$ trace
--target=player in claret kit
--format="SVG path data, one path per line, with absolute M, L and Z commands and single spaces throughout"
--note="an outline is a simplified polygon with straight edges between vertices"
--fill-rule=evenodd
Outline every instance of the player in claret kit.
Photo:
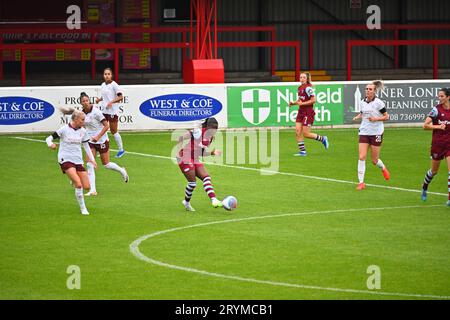
M 365 98 L 360 101 L 360 113 L 352 119 L 353 121 L 362 120 L 359 130 L 359 150 L 358 175 L 359 183 L 356 190 L 362 190 L 366 187 L 364 182 L 365 170 L 365 162 L 369 148 L 371 148 L 371 153 L 372 163 L 381 169 L 383 175 L 386 180 L 390 180 L 390 174 L 383 162 L 379 157 L 383 138 L 384 128 L 384 121 L 388 120 L 389 116 L 386 110 L 384 102 L 377 97 L 376 93 L 384 88 L 384 85 L 382 81 L 376 80 L 368 84 L 365 89 Z
M 90 161 L 95 169 L 96 165 L 95 159 L 88 144 L 89 138 L 86 131 L 83 127 L 85 119 L 85 114 L 78 110 L 74 110 L 71 117 L 69 124 L 65 125 L 49 136 L 46 140 L 47 145 L 52 149 L 56 149 L 56 145 L 53 143 L 53 139 L 60 138 L 60 144 L 58 152 L 58 161 L 62 170 L 69 178 L 75 188 L 75 195 L 80 207 L 81 214 L 86 215 L 90 215 L 85 205 L 83 193 L 83 189 L 90 189 L 89 180 L 85 169 L 83 166 L 83 160 L 81 148 L 82 144 Z
M 122 157 L 125 153 L 121 136 L 118 131 L 119 107 L 118 103 L 122 101 L 124 97 L 121 89 L 117 83 L 113 80 L 112 69 L 110 68 L 106 68 L 103 73 L 104 81 L 101 86 L 101 98 L 96 98 L 96 103 L 99 104 L 100 102 L 101 109 L 106 119 L 109 123 L 111 132 L 116 142 L 117 146 L 119 150 L 116 156 L 118 158 Z
M 329 146 L 329 144 L 327 136 L 321 136 L 310 131 L 314 122 L 315 112 L 312 105 L 316 102 L 313 87 L 311 81 L 311 76 L 309 72 L 300 73 L 300 80 L 301 84 L 298 88 L 298 99 L 289 103 L 289 106 L 298 105 L 299 108 L 296 120 L 296 136 L 299 152 L 293 155 L 298 156 L 306 156 L 307 154 L 304 142 L 304 138 L 313 139 L 322 143 L 327 150 Z
M 448 190 L 449 194 L 447 204 L 447 206 L 450 206 L 450 100 L 450 88 L 442 88 L 439 92 L 438 99 L 439 97 L 439 104 L 432 109 L 425 121 L 423 127 L 426 130 L 433 130 L 432 134 L 431 151 L 431 169 L 428 170 L 425 176 L 421 196 L 423 201 L 426 201 L 428 187 L 434 177 L 438 172 L 441 160 L 446 160 L 448 169 Z
M 205 168 L 203 163 L 198 159 L 205 156 L 220 156 L 222 151 L 214 149 L 210 151 L 207 150 L 213 140 L 218 128 L 218 123 L 216 119 L 212 117 L 205 119 L 201 128 L 194 129 L 179 138 L 177 160 L 179 167 L 186 178 L 188 183 L 185 189 L 185 198 L 182 202 L 187 211 L 195 211 L 190 202 L 193 192 L 196 187 L 196 178 L 202 180 L 204 189 L 211 201 L 213 208 L 222 207 L 222 202 L 216 198 L 210 175 L 208 173 Z M 183 146 L 184 140 L 188 140 L 187 144 Z
M 82 92 L 80 96 L 80 101 L 85 117 L 84 127 L 86 128 L 88 136 L 90 137 L 89 146 L 95 158 L 97 152 L 99 152 L 102 163 L 105 168 L 119 172 L 125 182 L 128 182 L 129 178 L 126 170 L 115 163 L 110 161 L 109 148 L 109 141 L 107 133 L 109 128 L 109 124 L 100 110 L 91 104 L 89 97 L 85 92 Z M 95 169 L 92 163 L 87 162 L 87 170 L 90 183 L 90 190 L 85 196 L 93 196 L 97 195 Z

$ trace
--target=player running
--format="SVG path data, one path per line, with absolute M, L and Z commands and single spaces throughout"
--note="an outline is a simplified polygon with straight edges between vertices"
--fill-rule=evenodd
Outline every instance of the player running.
M 382 81 L 376 80 L 368 84 L 365 89 L 365 98 L 360 101 L 360 113 L 353 118 L 353 122 L 362 119 L 359 129 L 359 150 L 358 175 L 359 183 L 356 190 L 362 190 L 366 187 L 364 182 L 365 170 L 366 169 L 365 162 L 369 148 L 371 148 L 371 153 L 372 163 L 381 169 L 383 175 L 386 180 L 390 180 L 390 174 L 383 162 L 379 157 L 383 138 L 384 128 L 384 121 L 388 120 L 389 116 L 386 110 L 384 102 L 377 97 L 376 93 L 384 88 L 384 85 Z
M 200 157 L 221 155 L 221 151 L 214 149 L 210 151 L 207 150 L 213 140 L 218 128 L 218 123 L 216 119 L 212 117 L 205 119 L 201 128 L 194 129 L 179 138 L 177 160 L 179 167 L 186 178 L 188 183 L 185 189 L 185 198 L 182 202 L 187 211 L 195 211 L 190 202 L 193 192 L 196 187 L 196 178 L 202 180 L 204 189 L 211 201 L 213 208 L 222 207 L 222 203 L 216 197 L 210 176 L 206 170 L 203 163 L 199 159 Z M 189 142 L 183 146 L 183 140 L 188 140 Z
M 438 93 L 439 104 L 432 108 L 425 121 L 423 127 L 426 130 L 433 130 L 432 134 L 431 151 L 431 168 L 426 173 L 422 189 L 422 193 L 421 197 L 423 201 L 426 201 L 428 187 L 434 177 L 438 172 L 441 160 L 446 160 L 448 168 L 448 193 L 449 191 L 447 206 L 450 206 L 450 124 L 450 88 L 442 88 Z
M 293 155 L 295 156 L 306 156 L 307 154 L 304 142 L 304 138 L 313 139 L 322 143 L 327 150 L 329 148 L 329 144 L 327 136 L 321 136 L 310 131 L 314 121 L 315 113 L 313 106 L 316 101 L 313 88 L 311 81 L 311 76 L 309 72 L 300 73 L 300 80 L 301 84 L 298 88 L 298 99 L 295 101 L 289 102 L 289 106 L 298 105 L 299 108 L 296 120 L 296 136 L 299 152 Z
M 60 139 L 60 144 L 58 152 L 58 161 L 62 170 L 69 178 L 75 188 L 75 195 L 79 205 L 82 215 L 90 215 L 85 205 L 83 193 L 83 189 L 90 189 L 89 180 L 83 165 L 83 160 L 81 148 L 82 144 L 89 159 L 88 162 L 92 164 L 95 169 L 96 165 L 95 159 L 88 144 L 89 138 L 86 131 L 83 127 L 85 119 L 85 114 L 78 110 L 72 112 L 71 121 L 46 138 L 46 142 L 49 147 L 54 150 L 57 146 L 53 143 L 53 139 Z
M 109 124 L 100 110 L 91 104 L 89 97 L 85 92 L 82 92 L 80 96 L 80 102 L 82 106 L 85 117 L 84 127 L 85 127 L 90 138 L 89 144 L 91 151 L 95 158 L 98 150 L 103 166 L 107 169 L 113 170 L 119 172 L 125 182 L 128 182 L 129 178 L 126 170 L 115 163 L 110 161 L 109 148 L 109 141 L 107 133 L 109 128 Z M 90 190 L 85 196 L 97 196 L 95 169 L 92 163 L 87 162 L 87 170 L 90 183 Z
M 101 101 L 101 109 L 104 115 L 110 126 L 110 130 L 113 135 L 119 150 L 116 156 L 118 158 L 122 157 L 125 153 L 121 136 L 118 131 L 118 119 L 119 107 L 118 103 L 124 100 L 123 92 L 117 83 L 113 80 L 112 69 L 110 68 L 106 68 L 103 73 L 104 81 L 101 86 L 101 98 L 96 98 L 96 102 L 98 105 Z

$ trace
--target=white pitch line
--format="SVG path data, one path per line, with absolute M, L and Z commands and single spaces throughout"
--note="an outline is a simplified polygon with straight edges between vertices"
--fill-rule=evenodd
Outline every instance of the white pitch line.
M 170 131 L 163 131 L 165 130 L 151 132 L 147 131 L 121 131 L 121 136 L 141 136 L 164 135 L 172 135 L 174 130 L 167 129 Z M 340 132 L 355 131 L 356 127 L 354 128 L 320 128 L 319 126 L 318 130 L 323 130 L 329 132 Z M 413 130 L 411 129 L 417 130 L 417 127 L 389 127 L 389 131 L 398 131 Z M 293 133 L 294 127 L 290 128 L 277 128 L 282 133 Z M 233 129 L 223 129 L 224 132 L 231 130 L 231 131 L 236 130 L 235 132 L 238 133 L 246 134 L 246 130 L 237 128 Z M 30 137 L 36 138 L 43 137 L 47 137 L 48 135 L 38 133 L 30 136 L 24 136 L 32 138 Z
M 34 139 L 23 137 L 13 137 L 11 138 L 22 140 L 28 141 L 39 142 L 46 143 L 46 141 L 44 140 Z
M 423 206 L 404 206 L 401 207 L 367 208 L 353 209 L 309 212 L 262 216 L 216 221 L 181 227 L 169 229 L 143 236 L 131 243 L 130 248 L 131 253 L 139 259 L 146 262 L 169 268 L 211 276 L 228 279 L 255 283 L 298 288 L 349 293 L 358 293 L 379 295 L 422 298 L 441 299 L 450 299 L 450 296 L 445 296 L 421 294 L 395 293 L 364 290 L 322 287 L 318 286 L 304 285 L 286 283 L 261 280 L 230 275 L 226 275 L 169 264 L 149 258 L 141 253 L 138 248 L 139 244 L 151 237 L 171 232 L 192 228 L 217 224 L 262 219 L 316 214 L 337 213 L 353 212 L 365 210 L 369 211 L 414 208 L 423 208 Z M 175 160 L 171 157 L 154 155 L 127 151 L 126 153 L 143 156 L 164 159 Z M 261 171 L 259 169 L 211 163 L 208 164 L 255 171 Z M 355 184 L 353 182 L 342 180 L 324 178 L 311 176 L 314 179 L 345 183 Z M 46 143 L 42 140 L 19 137 L 12 137 L 21 140 Z M 421 192 L 417 190 L 391 187 L 387 188 L 402 191 Z M 298 174 L 278 172 L 273 173 L 303 177 L 310 177 Z M 447 194 L 429 192 L 429 194 L 445 195 Z M 385 188 L 386 186 L 371 185 L 371 186 Z M 439 207 L 442 205 L 430 205 L 429 207 Z M 110 149 L 114 151 L 118 150 Z
M 219 224 L 245 221 L 262 219 L 286 217 L 291 216 L 296 216 L 322 214 L 345 213 L 363 211 L 381 211 L 399 209 L 424 208 L 421 206 L 399 206 L 397 207 L 369 208 L 347 209 L 294 213 L 283 214 L 252 217 L 209 222 L 180 227 L 173 228 L 152 233 L 141 237 L 131 243 L 129 247 L 131 253 L 137 258 L 142 261 L 159 266 L 182 271 L 220 278 L 268 285 L 289 287 L 314 290 L 329 291 L 348 293 L 367 294 L 389 296 L 438 299 L 450 299 L 450 296 L 445 296 L 426 294 L 418 294 L 391 292 L 351 289 L 315 286 L 313 285 L 306 285 L 255 279 L 232 275 L 221 274 L 192 268 L 174 265 L 150 258 L 140 252 L 139 246 L 143 241 L 156 236 L 182 230 Z M 429 207 L 436 207 L 440 205 L 433 205 Z
M 229 168 L 251 171 L 255 171 L 261 173 L 263 172 L 269 174 L 278 175 L 292 176 L 315 180 L 331 182 L 349 184 L 357 185 L 357 182 L 337 179 L 314 176 L 286 172 L 274 171 L 270 170 L 247 167 L 231 165 L 217 163 L 211 162 L 205 162 L 205 164 Z M 381 185 L 374 184 L 370 184 L 366 183 L 366 186 L 408 192 L 419 193 L 423 192 L 420 190 L 397 187 Z M 170 160 L 175 161 L 176 159 L 172 157 L 157 155 L 128 151 L 126 151 L 126 154 L 129 154 L 147 157 Z M 13 138 L 22 140 L 40 142 L 45 142 L 44 140 L 33 139 L 21 137 L 13 137 Z M 428 191 L 427 194 L 437 195 L 442 196 L 448 196 L 448 194 Z M 109 149 L 112 151 L 117 151 L 119 150 L 113 149 Z

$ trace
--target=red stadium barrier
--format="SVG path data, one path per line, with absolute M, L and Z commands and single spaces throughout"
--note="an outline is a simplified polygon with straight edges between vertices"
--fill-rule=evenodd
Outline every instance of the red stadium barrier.
M 182 43 L 187 43 L 187 34 L 191 30 L 187 27 L 105 27 L 98 27 L 94 28 L 87 28 L 70 30 L 66 28 L 0 28 L 0 44 L 3 44 L 3 35 L 11 33 L 81 33 L 90 33 L 91 44 L 96 43 L 97 34 L 102 33 L 124 34 L 129 33 L 153 33 L 157 34 L 162 33 L 182 33 Z M 216 29 L 220 32 L 270 32 L 270 41 L 276 41 L 276 32 L 274 26 L 220 26 Z M 96 60 L 95 59 L 94 49 L 91 49 L 91 78 L 95 79 Z M 271 53 L 271 74 L 275 76 L 275 48 L 272 46 Z M 0 80 L 3 79 L 3 55 L 0 53 Z M 182 53 L 183 61 L 187 56 L 186 47 L 182 47 Z
M 309 52 L 308 56 L 309 64 L 309 69 L 313 71 L 314 47 L 313 49 L 314 39 L 314 32 L 319 30 L 326 31 L 339 31 L 362 30 L 369 30 L 366 24 L 335 25 L 328 25 L 318 24 L 316 25 L 309 25 L 308 38 L 308 48 Z M 383 24 L 381 29 L 374 29 L 370 31 L 374 31 L 393 30 L 393 40 L 399 40 L 399 30 L 429 30 L 450 29 L 450 24 Z M 394 67 L 397 68 L 399 67 L 399 55 L 398 48 L 397 45 L 394 49 Z
M 352 48 L 356 46 L 396 46 L 394 47 L 403 46 L 419 45 L 422 46 L 433 46 L 433 78 L 436 79 L 438 78 L 438 47 L 442 45 L 450 45 L 450 40 L 347 40 L 347 81 L 351 81 L 352 59 Z
M 88 48 L 92 50 L 101 49 L 114 49 L 114 67 L 115 79 L 119 79 L 119 49 L 142 48 L 177 48 L 186 49 L 191 48 L 190 44 L 185 42 L 180 43 L 172 42 L 166 43 L 83 43 L 69 44 L 65 43 L 61 44 L 55 43 L 25 44 L 6 44 L 0 43 L 0 52 L 4 50 L 21 50 L 21 81 L 22 87 L 26 85 L 26 50 L 49 49 L 84 49 Z M 296 80 L 299 81 L 300 69 L 300 42 L 294 41 L 262 41 L 260 42 L 219 42 L 218 46 L 223 48 L 236 47 L 268 47 L 272 48 L 281 47 L 295 47 L 295 68 Z

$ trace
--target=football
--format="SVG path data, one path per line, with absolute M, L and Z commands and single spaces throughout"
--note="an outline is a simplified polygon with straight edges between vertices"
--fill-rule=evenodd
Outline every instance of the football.
M 236 209 L 237 207 L 237 199 L 233 196 L 228 196 L 224 198 L 222 202 L 223 206 L 225 209 L 230 211 Z

